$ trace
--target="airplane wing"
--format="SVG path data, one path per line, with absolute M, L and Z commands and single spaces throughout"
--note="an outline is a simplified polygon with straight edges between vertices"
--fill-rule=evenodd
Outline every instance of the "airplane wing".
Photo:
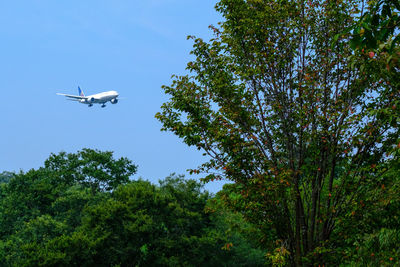
M 65 96 L 69 98 L 71 98 L 77 100 L 83 99 L 87 99 L 87 97 L 81 96 L 72 95 L 60 93 L 57 93 L 57 95 L 60 95 Z

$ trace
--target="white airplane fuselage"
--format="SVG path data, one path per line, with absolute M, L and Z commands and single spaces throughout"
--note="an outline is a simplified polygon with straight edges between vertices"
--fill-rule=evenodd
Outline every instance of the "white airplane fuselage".
M 108 92 L 104 92 L 87 96 L 86 97 L 85 99 L 82 99 L 78 102 L 85 104 L 91 104 L 96 103 L 103 104 L 109 101 L 114 104 L 113 102 L 117 103 L 116 102 L 119 95 L 117 91 L 106 91 Z

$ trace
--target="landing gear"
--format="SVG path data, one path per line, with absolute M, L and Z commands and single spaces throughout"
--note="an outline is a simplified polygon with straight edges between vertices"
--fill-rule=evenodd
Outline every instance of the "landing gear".
M 94 104 L 89 104 L 88 107 L 92 107 L 93 105 Z
M 101 105 L 102 109 L 103 108 L 107 106 L 104 104 Z

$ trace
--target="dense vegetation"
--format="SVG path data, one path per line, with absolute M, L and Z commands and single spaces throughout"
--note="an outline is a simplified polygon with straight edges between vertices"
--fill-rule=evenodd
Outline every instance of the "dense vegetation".
M 396 199 L 400 138 L 398 40 L 398 1 L 372 1 L 342 0 L 338 1 L 304 0 L 281 1 L 265 0 L 220 0 L 216 7 L 225 20 L 217 26 L 211 26 L 215 37 L 209 41 L 194 37 L 193 61 L 188 63 L 189 74 L 173 77 L 172 85 L 162 87 L 170 97 L 156 116 L 163 124 L 163 129 L 174 133 L 190 146 L 195 146 L 209 156 L 208 160 L 192 172 L 206 174 L 205 180 L 226 179 L 235 182 L 231 189 L 236 201 L 227 201 L 249 221 L 261 229 L 265 245 L 276 244 L 275 254 L 270 255 L 271 260 L 295 266 L 313 265 L 344 262 L 356 254 L 363 257 L 350 260 L 361 264 L 392 263 L 399 251 L 394 247 L 398 233 L 397 219 L 389 220 L 387 216 L 397 216 L 397 212 L 388 214 L 383 212 Z M 368 252 L 384 243 L 386 253 Z
M 112 153 L 85 149 L 75 154 L 61 153 L 57 155 L 51 155 L 42 168 L 18 174 L 2 173 L 0 208 L 0 266 L 206 266 L 262 266 L 264 252 L 256 247 L 258 231 L 244 222 L 240 215 L 217 208 L 218 202 L 208 203 L 212 197 L 195 180 L 185 180 L 180 176 L 172 176 L 160 181 L 160 185 L 154 185 L 147 181 L 128 179 L 137 170 L 130 160 L 123 158 L 116 160 L 112 158 Z
M 110 152 L 85 149 L 74 154 L 62 153 L 50 156 L 43 167 L 23 173 L 4 172 L 0 174 L 0 266 L 237 266 L 262 266 L 267 265 L 286 266 L 290 253 L 279 239 L 274 240 L 276 234 L 268 223 L 256 225 L 245 221 L 246 211 L 242 191 L 234 184 L 227 184 L 215 197 L 203 190 L 198 182 L 174 175 L 161 180 L 157 186 L 147 181 L 128 179 L 137 170 L 130 160 L 123 158 L 115 160 Z M 384 176 L 362 187 L 362 193 L 352 200 L 351 211 L 338 220 L 335 233 L 328 244 L 319 247 L 311 258 L 318 255 L 320 261 L 353 266 L 389 266 L 399 261 L 400 219 L 400 162 L 397 162 Z M 117 165 L 119 172 L 111 171 Z
M 193 61 L 188 63 L 189 75 L 174 76 L 172 85 L 162 87 L 170 97 L 156 116 L 166 130 L 176 133 L 188 146 L 195 146 L 207 155 L 206 162 L 190 172 L 203 174 L 205 182 L 220 179 L 233 181 L 215 195 L 205 192 L 199 182 L 174 175 L 161 180 L 158 185 L 132 178 L 138 168 L 127 158 L 113 159 L 113 153 L 87 149 L 70 154 L 64 153 L 52 154 L 40 169 L 17 173 L 4 172 L 0 174 L 0 266 L 323 266 L 400 266 L 400 157 L 399 10 L 399 0 L 360 1 L 356 0 L 220 0 L 215 7 L 225 18 L 218 26 L 211 26 L 215 37 L 208 42 L 194 37 Z

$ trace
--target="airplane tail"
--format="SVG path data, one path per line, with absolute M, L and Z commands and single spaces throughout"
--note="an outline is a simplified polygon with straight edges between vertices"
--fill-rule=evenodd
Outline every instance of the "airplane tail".
M 84 97 L 85 97 L 84 93 L 78 85 L 78 88 L 79 96 Z

